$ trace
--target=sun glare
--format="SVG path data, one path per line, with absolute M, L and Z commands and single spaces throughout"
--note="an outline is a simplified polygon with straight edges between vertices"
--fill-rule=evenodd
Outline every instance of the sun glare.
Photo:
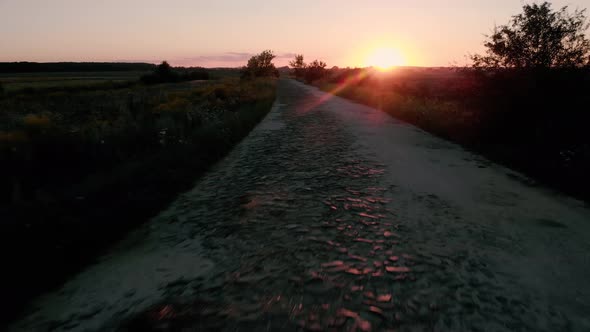
M 380 70 L 388 70 L 398 66 L 402 66 L 405 65 L 405 60 L 400 52 L 393 48 L 378 48 L 368 55 L 365 61 L 365 66 L 371 66 L 376 68 Z

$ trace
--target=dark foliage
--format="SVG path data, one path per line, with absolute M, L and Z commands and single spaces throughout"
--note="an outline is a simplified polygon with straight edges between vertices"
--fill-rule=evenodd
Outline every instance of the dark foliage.
M 308 64 L 304 63 L 304 56 L 300 54 L 295 56 L 295 59 L 288 64 L 293 68 L 293 74 L 296 78 L 301 79 L 308 83 L 318 80 L 325 77 L 328 72 L 326 69 L 326 63 L 322 61 L 315 60 Z
M 207 71 L 203 68 L 190 68 L 180 73 L 181 80 L 183 81 L 202 80 L 206 80 L 210 79 L 210 76 L 208 71 Z
M 585 9 L 569 12 L 566 6 L 555 12 L 547 1 L 541 4 L 523 5 L 523 13 L 514 16 L 508 24 L 497 27 L 485 43 L 487 54 L 472 56 L 474 72 L 470 72 L 477 87 L 466 97 L 479 113 L 479 124 L 470 130 L 477 133 L 473 142 L 465 142 L 476 146 L 485 153 L 521 169 L 555 186 L 590 200 L 587 189 L 590 185 L 590 176 L 586 173 L 590 166 L 590 136 L 586 135 L 590 114 L 586 110 L 590 104 L 590 42 L 584 34 L 589 27 Z
M 590 138 L 587 134 L 587 126 L 590 121 L 590 112 L 586 111 L 590 103 L 590 69 L 552 69 L 548 70 L 510 71 L 498 72 L 491 76 L 476 75 L 481 85 L 472 103 L 480 110 L 480 121 L 478 143 L 483 144 L 484 151 L 488 150 L 498 157 L 536 176 L 568 191 L 589 198 L 587 189 L 590 185 L 590 176 L 586 173 L 590 166 Z
M 176 82 L 180 81 L 180 75 L 172 69 L 172 68 L 165 60 L 161 64 L 156 67 L 153 73 L 142 76 L 140 79 L 143 83 L 148 84 L 155 84 Z
M 127 71 L 153 71 L 156 65 L 145 63 L 111 63 L 89 62 L 80 62 L 82 63 L 72 62 L 44 63 L 27 62 L 0 62 L 0 73 L 34 73 L 57 72 L 104 72 Z
M 312 82 L 319 79 L 323 78 L 326 74 L 327 72 L 325 68 L 326 67 L 326 63 L 322 61 L 315 60 L 306 66 L 304 74 L 304 79 L 308 82 Z
M 272 61 L 276 57 L 271 50 L 265 50 L 259 54 L 251 57 L 248 62 L 246 66 L 242 68 L 241 78 L 245 79 L 249 79 L 259 77 L 278 77 L 279 73 Z
M 111 90 L 130 88 L 138 84 L 138 81 L 106 81 L 99 83 L 88 84 L 69 86 L 34 87 L 26 87 L 20 90 L 8 92 L 5 92 L 5 97 L 8 97 L 16 95 L 44 95 L 52 93 L 72 93 Z M 2 95 L 0 92 L 0 98 Z
M 502 25 L 495 28 L 493 33 L 484 44 L 487 50 L 485 55 L 473 55 L 472 59 L 476 68 L 539 68 L 562 67 L 578 67 L 590 65 L 590 41 L 586 38 L 585 33 L 589 26 L 584 10 L 576 10 L 572 13 L 568 12 L 568 8 L 564 7 L 557 11 L 552 11 L 550 3 L 545 2 L 541 4 L 528 4 L 523 6 L 523 13 L 513 16 L 511 21 L 506 25 Z
M 292 73 L 296 78 L 303 78 L 303 77 L 305 73 L 305 69 L 307 65 L 304 61 L 304 56 L 301 54 L 295 55 L 295 59 L 289 62 L 289 67 L 293 68 Z
M 274 82 L 270 80 L 251 80 L 244 82 L 234 79 L 221 82 L 204 82 L 197 85 L 175 84 L 150 87 L 140 86 L 125 90 L 85 91 L 76 93 L 18 94 L 0 101 L 0 138 L 0 171 L 10 176 L 0 177 L 0 259 L 3 263 L 4 281 L 0 286 L 5 301 L 10 304 L 0 315 L 5 323 L 5 316 L 14 314 L 31 297 L 59 283 L 63 278 L 89 263 L 108 245 L 170 203 L 177 193 L 188 189 L 199 174 L 229 151 L 268 111 L 274 99 Z
M 172 83 L 184 81 L 199 80 L 205 80 L 209 79 L 209 74 L 204 68 L 192 68 L 188 69 L 184 68 L 178 68 L 176 69 L 172 67 L 164 60 L 161 64 L 156 67 L 153 73 L 144 75 L 140 78 L 140 81 L 147 85 L 166 83 Z

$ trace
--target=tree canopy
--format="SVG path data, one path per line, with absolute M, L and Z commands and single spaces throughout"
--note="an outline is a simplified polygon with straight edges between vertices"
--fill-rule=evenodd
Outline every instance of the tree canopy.
M 194 68 L 173 68 L 167 61 L 163 61 L 161 64 L 157 65 L 153 73 L 144 75 L 140 79 L 143 83 L 148 84 L 171 83 L 175 82 L 197 80 L 205 80 L 209 79 L 209 73 L 203 68 L 198 67 Z
M 292 67 L 294 76 L 298 78 L 303 79 L 307 82 L 311 82 L 315 80 L 319 79 L 325 76 L 327 72 L 325 68 L 327 66 L 325 62 L 319 60 L 315 60 L 308 64 L 304 63 L 304 56 L 298 53 L 293 60 L 289 62 L 290 67 Z
M 478 54 L 471 56 L 475 68 L 550 68 L 581 67 L 590 65 L 590 42 L 586 37 L 585 33 L 590 26 L 587 19 L 585 9 L 570 12 L 567 6 L 554 11 L 548 1 L 541 4 L 528 4 L 523 6 L 523 12 L 512 17 L 508 24 L 495 27 L 492 35 L 488 36 L 485 42 L 486 52 L 482 55 Z
M 245 78 L 261 77 L 278 76 L 278 71 L 272 61 L 276 57 L 272 50 L 265 50 L 259 54 L 251 57 L 248 62 L 246 66 L 242 70 L 242 77 Z
M 326 66 L 327 66 L 325 62 L 317 60 L 312 61 L 309 65 L 307 65 L 304 76 L 306 81 L 308 82 L 312 82 L 321 78 L 325 76 L 326 74 Z
M 302 77 L 304 73 L 305 69 L 307 65 L 304 61 L 304 56 L 301 54 L 297 54 L 293 60 L 289 62 L 289 66 L 293 68 L 293 74 L 297 77 Z

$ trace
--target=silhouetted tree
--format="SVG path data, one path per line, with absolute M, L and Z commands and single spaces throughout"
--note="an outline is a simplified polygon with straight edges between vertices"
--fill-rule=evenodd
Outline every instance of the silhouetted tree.
M 272 61 L 276 56 L 274 54 L 271 50 L 265 50 L 259 54 L 251 57 L 248 62 L 246 66 L 242 68 L 242 78 L 265 77 L 275 76 L 278 77 L 279 73 Z
M 564 7 L 557 11 L 552 10 L 550 3 L 546 2 L 540 4 L 528 4 L 523 6 L 523 13 L 513 16 L 508 24 L 495 27 L 493 33 L 484 44 L 487 49 L 485 55 L 476 54 L 471 57 L 474 68 L 539 68 L 562 67 L 581 67 L 590 65 L 590 41 L 585 37 L 585 32 L 589 27 L 585 13 L 586 9 L 576 10 L 572 13 L 568 12 L 568 7 Z
M 314 60 L 314 61 L 307 65 L 305 69 L 305 73 L 304 77 L 307 82 L 312 82 L 319 79 L 324 77 L 327 73 L 326 69 L 326 63 L 322 61 Z
M 290 61 L 289 64 L 293 69 L 293 73 L 297 78 L 301 78 L 304 76 L 306 65 L 303 55 L 299 54 L 295 56 L 294 60 Z
M 166 77 L 171 76 L 173 75 L 173 71 L 171 66 L 170 65 L 167 61 L 163 61 L 161 64 L 156 67 L 155 74 L 161 77 Z
M 140 78 L 143 83 L 148 84 L 155 84 L 162 83 L 177 82 L 181 79 L 178 73 L 173 70 L 173 69 L 167 61 L 163 61 L 162 63 L 157 66 L 152 74 L 145 75 Z

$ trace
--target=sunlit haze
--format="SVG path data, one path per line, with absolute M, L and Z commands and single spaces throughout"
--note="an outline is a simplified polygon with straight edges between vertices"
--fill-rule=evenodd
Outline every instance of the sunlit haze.
M 389 47 L 380 47 L 373 50 L 369 50 L 369 54 L 363 64 L 365 66 L 372 66 L 378 68 L 376 69 L 385 70 L 390 69 L 397 66 L 402 66 L 406 64 L 404 57 L 396 49 Z
M 240 66 L 253 54 L 265 49 L 272 49 L 278 56 L 276 63 L 283 66 L 297 53 L 305 54 L 306 60 L 322 59 L 330 66 L 362 66 L 371 65 L 386 67 L 401 65 L 422 66 L 445 66 L 465 63 L 467 54 L 482 51 L 483 34 L 489 33 L 494 25 L 507 22 L 511 15 L 519 12 L 524 2 L 520 0 L 475 1 L 474 0 L 368 1 L 271 1 L 125 0 L 54 0 L 50 1 L 28 0 L 0 0 L 0 61 L 138 61 L 155 62 L 166 59 L 174 65 L 225 66 Z M 554 8 L 569 5 L 573 8 L 590 6 L 589 0 L 553 1 Z M 388 52 L 393 54 L 394 59 L 384 60 Z

